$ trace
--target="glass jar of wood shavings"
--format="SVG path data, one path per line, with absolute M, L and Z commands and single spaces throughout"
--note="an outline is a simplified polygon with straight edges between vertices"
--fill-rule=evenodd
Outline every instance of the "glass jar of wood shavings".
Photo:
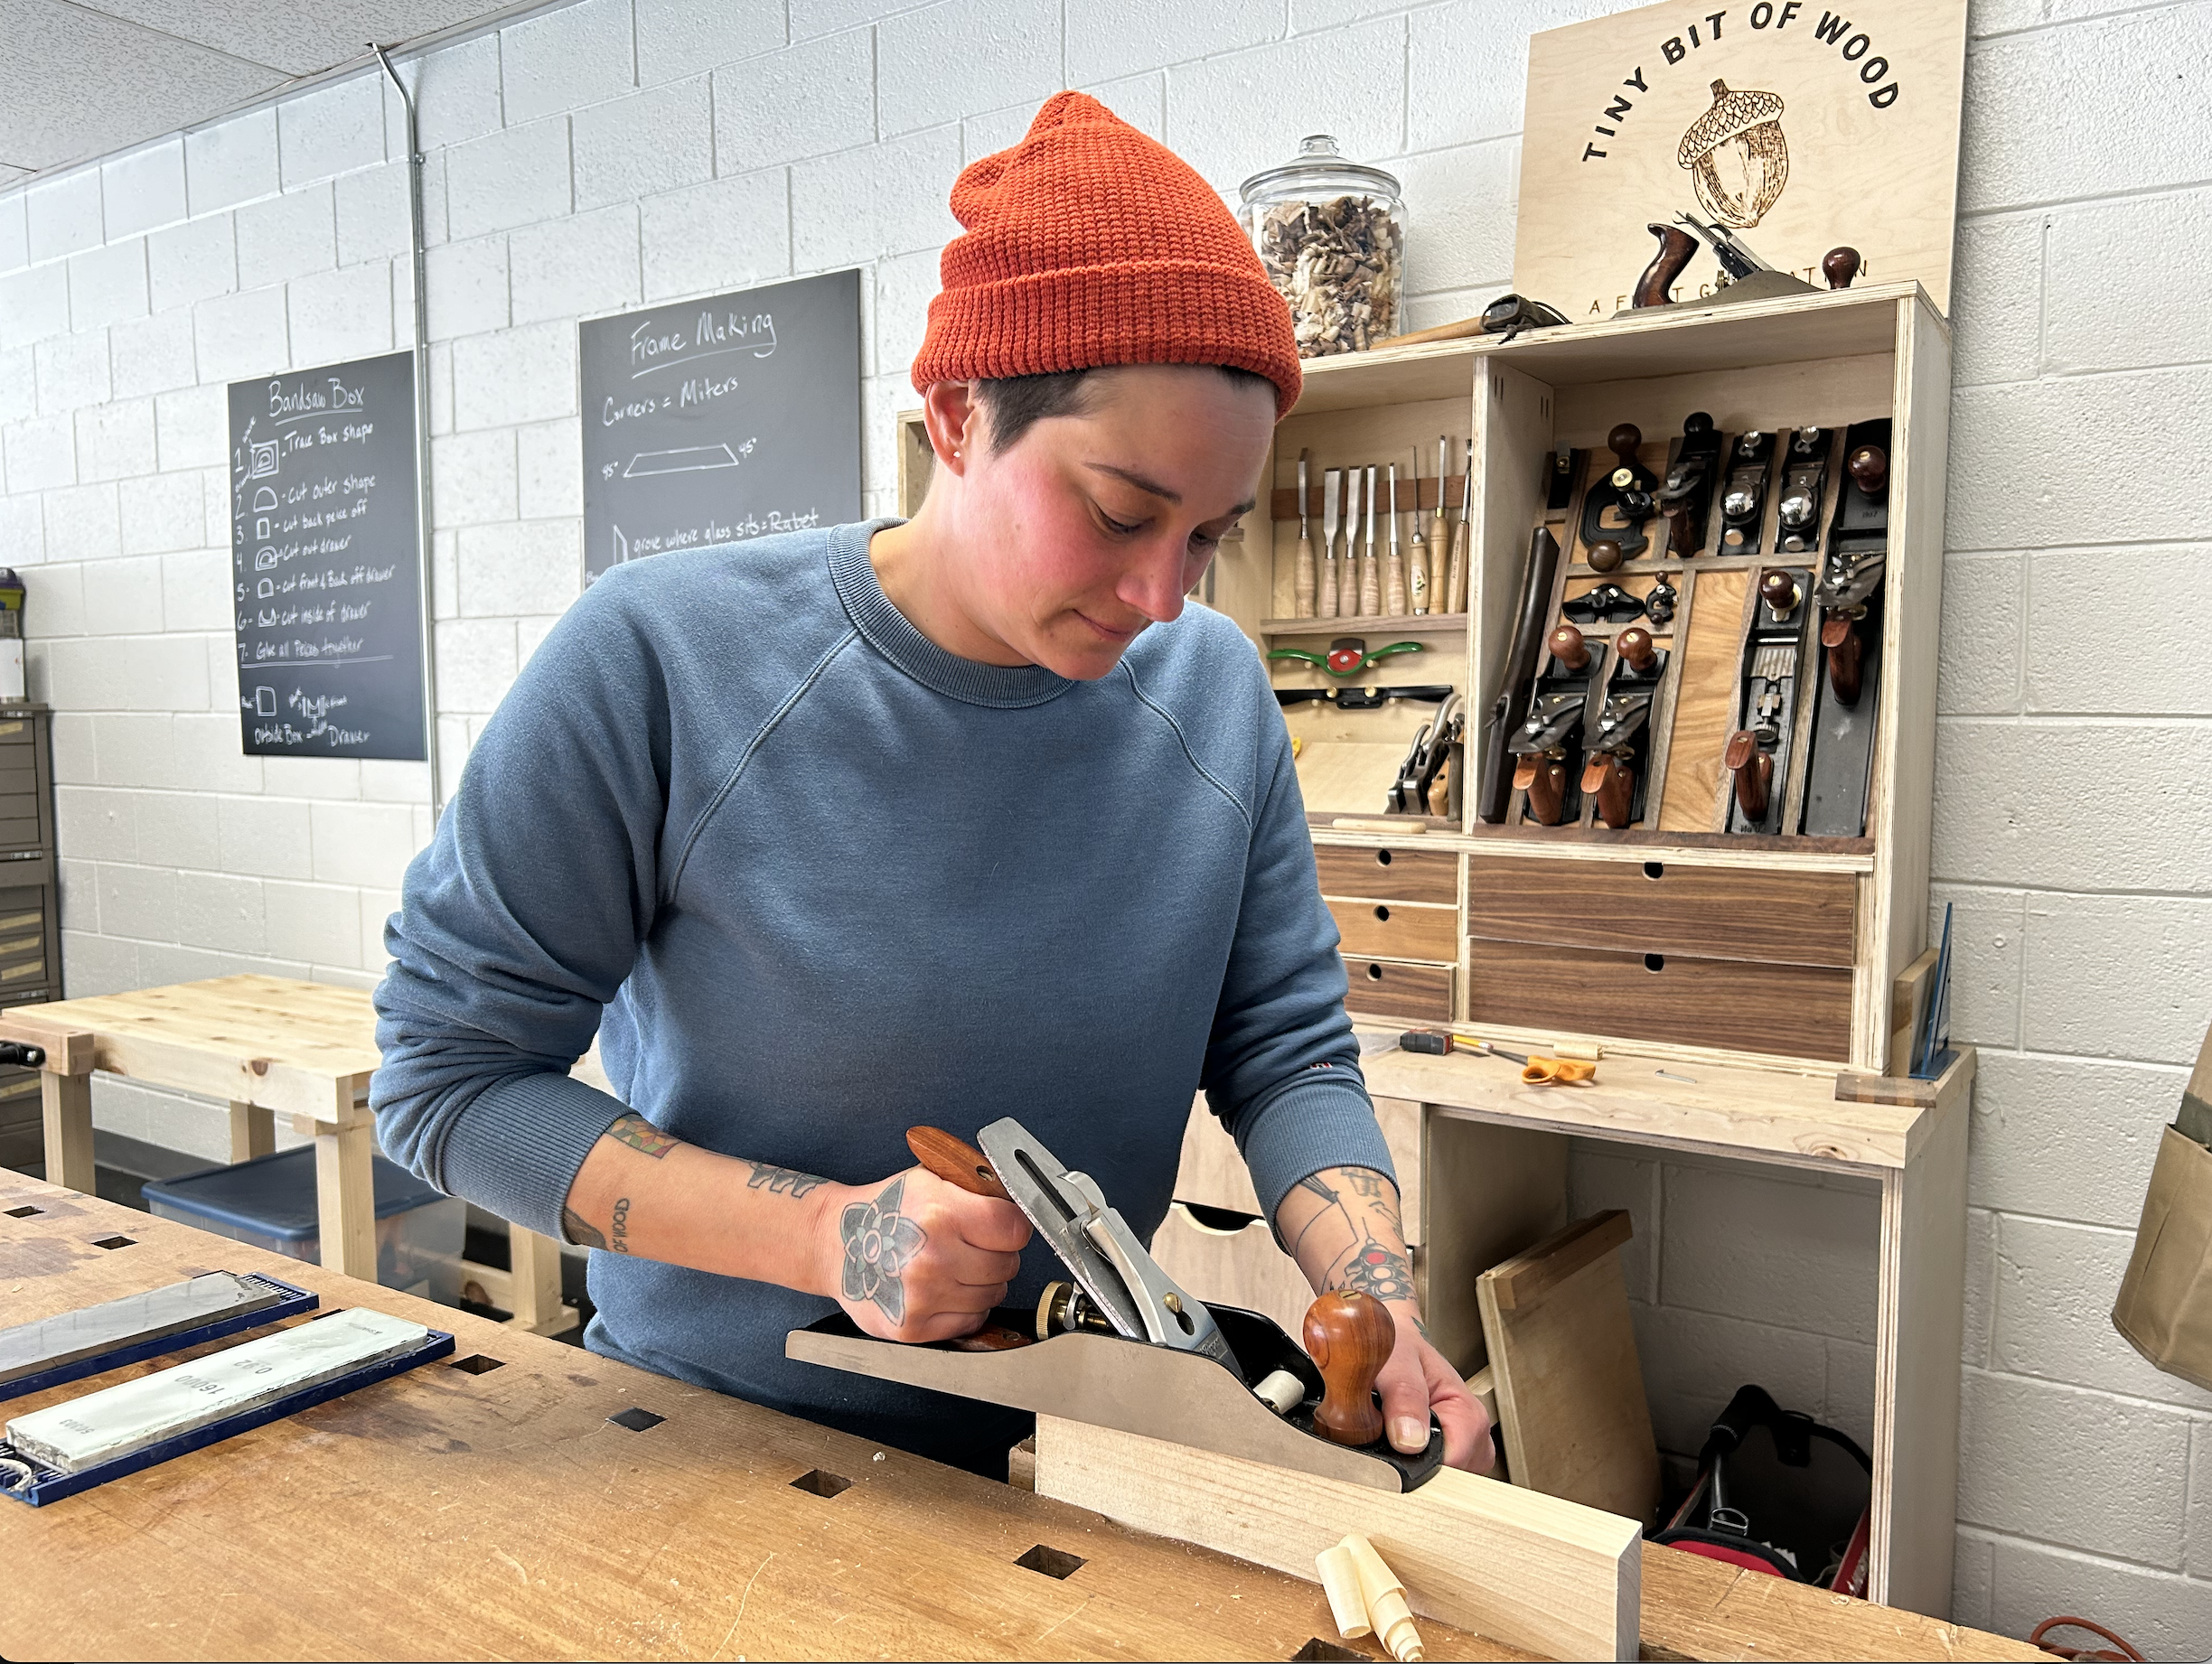
M 1291 310 L 1300 357 L 1312 358 L 1368 349 L 1402 332 L 1404 217 L 1399 181 L 1385 171 L 1345 160 L 1328 135 L 1304 138 L 1298 160 L 1252 175 L 1242 186 L 1242 218 L 1271 282 Z

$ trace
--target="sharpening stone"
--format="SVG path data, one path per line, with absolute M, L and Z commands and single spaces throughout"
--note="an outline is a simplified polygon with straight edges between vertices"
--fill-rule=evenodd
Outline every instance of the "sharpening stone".
M 0 1331 L 0 1386 L 106 1351 L 154 1340 L 228 1316 L 241 1315 L 278 1304 L 286 1296 L 284 1291 L 227 1272 L 211 1272 L 193 1278 Z
M 7 1442 L 24 1456 L 68 1474 L 119 1457 L 422 1345 L 430 1335 L 426 1327 L 370 1310 L 348 1309 L 220 1352 L 9 1420 Z

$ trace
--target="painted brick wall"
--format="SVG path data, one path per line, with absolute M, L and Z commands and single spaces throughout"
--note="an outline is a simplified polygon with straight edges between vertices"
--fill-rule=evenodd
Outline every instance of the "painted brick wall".
M 1975 1117 L 1957 1618 L 2020 1633 L 2054 1610 L 2103 1614 L 2156 1656 L 2200 1658 L 2212 1643 L 2212 1400 L 2142 1365 L 2105 1322 L 2157 1135 L 2212 1009 L 2212 700 L 2198 632 L 2212 607 L 2212 551 L 2196 533 L 2203 437 L 2212 424 L 2212 126 L 2200 80 L 2212 54 L 2212 1 L 1979 0 L 1968 65 L 1935 872 L 1960 919 L 1959 1033 L 1984 1049 Z M 890 506 L 889 428 L 951 222 L 942 202 L 961 164 L 1013 140 L 1049 91 L 1080 85 L 1177 148 L 1225 192 L 1318 126 L 1405 180 L 1415 227 L 1409 261 L 1416 326 L 1462 315 L 1509 283 L 1525 33 L 1615 7 L 1607 0 L 585 0 L 440 49 L 420 65 L 428 188 L 441 753 L 451 779 L 482 722 L 579 584 L 576 318 L 848 264 L 865 266 L 868 507 Z M 411 327 L 398 101 L 366 76 L 0 194 L 0 557 L 29 578 L 33 693 L 53 703 L 69 981 L 79 994 L 257 968 L 367 985 L 406 862 L 428 835 L 421 767 L 238 756 L 222 479 L 226 380 L 407 345 Z M 1729 1387 L 1754 1378 L 1864 1436 L 1871 1388 L 1871 1195 L 1861 1187 L 1629 1159 L 1592 1145 L 1576 1155 L 1577 1201 L 1633 1209 L 1639 1327 L 1664 1442 L 1682 1450 Z M 157 1096 L 102 1087 L 100 1125 L 218 1155 L 214 1119 Z

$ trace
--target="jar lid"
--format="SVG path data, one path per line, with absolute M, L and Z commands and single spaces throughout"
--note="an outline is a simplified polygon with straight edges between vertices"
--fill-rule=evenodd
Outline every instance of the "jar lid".
M 1240 187 L 1242 199 L 1247 202 L 1277 188 L 1289 185 L 1398 197 L 1401 190 L 1398 179 L 1380 168 L 1354 163 L 1340 156 L 1333 136 L 1315 135 L 1301 140 L 1299 159 L 1259 173 L 1246 179 Z

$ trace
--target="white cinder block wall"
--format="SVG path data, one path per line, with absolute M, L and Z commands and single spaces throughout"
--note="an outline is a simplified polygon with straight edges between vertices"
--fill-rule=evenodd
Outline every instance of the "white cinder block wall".
M 2212 353 L 2212 1 L 1981 0 L 1968 58 L 1936 871 L 1959 917 L 1958 1032 L 1983 1049 L 1974 1131 L 1957 1618 L 2019 1633 L 2054 1611 L 2101 1614 L 2160 1658 L 2201 1658 L 2212 1642 L 2212 1400 L 2142 1365 L 2105 1321 L 2156 1140 L 2212 1008 L 2212 688 L 2201 634 L 2212 595 L 2201 504 Z M 1510 283 L 1525 33 L 1614 7 L 1607 1 L 1156 0 L 584 0 L 416 59 L 428 168 L 440 753 L 453 780 L 479 726 L 579 584 L 579 432 L 574 340 L 578 317 L 850 265 L 865 267 L 868 507 L 891 506 L 891 428 L 951 221 L 945 194 L 961 164 L 1013 141 L 1045 95 L 1078 85 L 1174 145 L 1224 192 L 1318 129 L 1405 181 L 1415 326 L 1461 316 Z M 239 756 L 224 507 L 225 382 L 408 345 L 412 325 L 398 103 L 366 75 L 0 194 L 0 559 L 28 577 L 33 694 L 53 704 L 68 979 L 77 995 L 257 968 L 367 985 L 405 865 L 430 830 L 420 766 Z M 1864 1189 L 1626 1159 L 1593 1145 L 1577 1155 L 1578 1201 L 1633 1208 L 1640 1327 L 1664 1443 L 1685 1451 L 1729 1388 L 1752 1379 L 1866 1436 L 1875 1205 Z M 215 1121 L 153 1095 L 102 1089 L 100 1125 L 216 1155 Z

